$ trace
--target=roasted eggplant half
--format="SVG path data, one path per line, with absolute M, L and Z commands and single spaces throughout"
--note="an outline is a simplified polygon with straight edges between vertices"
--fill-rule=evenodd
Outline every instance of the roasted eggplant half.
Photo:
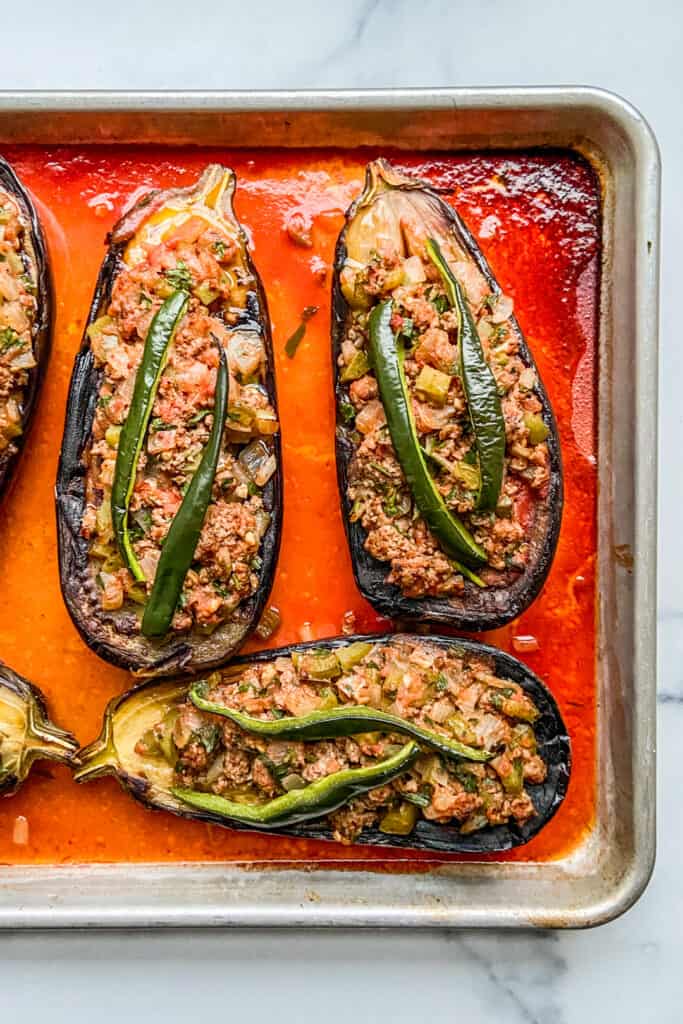
M 110 702 L 99 739 L 79 752 L 78 782 L 113 774 L 130 793 L 148 807 L 225 826 L 354 843 L 476 853 L 501 851 L 527 842 L 552 817 L 566 793 L 570 770 L 570 743 L 552 693 L 520 662 L 507 654 L 475 641 L 396 634 L 345 638 L 296 645 L 245 657 L 197 681 L 149 681 Z
M 37 687 L 0 662 L 0 796 L 12 795 L 25 780 L 35 761 L 46 759 L 70 765 L 74 764 L 78 744 L 72 735 L 58 728 L 49 720 L 44 696 Z
M 447 624 L 470 631 L 496 628 L 520 614 L 536 597 L 549 571 L 559 535 L 563 495 L 560 447 L 554 416 L 531 353 L 513 313 L 513 301 L 501 291 L 475 241 L 457 213 L 432 188 L 378 160 L 368 166 L 364 191 L 349 209 L 336 251 L 333 302 L 333 353 L 337 407 L 336 457 L 340 495 L 355 577 L 362 594 L 384 615 L 397 619 Z
M 47 255 L 43 234 L 33 202 L 8 163 L 0 156 L 0 495 L 5 490 L 10 481 L 29 429 L 50 347 L 52 316 L 52 293 Z
M 279 546 L 282 505 L 280 446 L 271 338 L 265 295 L 248 250 L 246 236 L 233 212 L 234 173 L 221 165 L 209 165 L 194 186 L 145 194 L 114 227 L 72 377 L 56 488 L 60 574 L 63 596 L 72 618 L 86 643 L 106 660 L 147 677 L 201 671 L 228 660 L 259 620 L 272 584 Z

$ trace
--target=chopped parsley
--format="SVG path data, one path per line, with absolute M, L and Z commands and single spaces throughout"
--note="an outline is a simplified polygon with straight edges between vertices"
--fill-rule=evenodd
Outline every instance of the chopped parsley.
M 420 807 L 426 807 L 430 804 L 431 800 L 430 794 L 423 790 L 416 793 L 403 793 L 403 799 L 410 803 L 414 804 Z
M 224 242 L 220 240 L 216 240 L 211 246 L 212 250 L 218 258 L 218 260 L 224 259 L 226 247 Z
M 369 467 L 385 477 L 392 480 L 392 471 L 387 469 L 379 463 L 375 461 L 369 461 L 368 463 Z
M 194 425 L 198 423 L 208 415 L 212 413 L 213 409 L 203 409 L 198 412 L 191 417 L 187 422 L 188 426 Z
M 350 403 L 342 400 L 339 407 L 341 416 L 344 422 L 348 423 L 354 420 L 356 413 L 354 406 Z
M 180 290 L 191 291 L 193 287 L 193 280 L 189 269 L 183 260 L 178 260 L 177 265 L 164 271 L 164 276 L 169 283 L 175 288 Z
M 467 793 L 476 793 L 478 788 L 477 779 L 472 773 L 461 765 L 456 765 L 454 769 L 455 774 L 459 781 Z
M 286 355 L 290 358 L 294 357 L 299 346 L 305 335 L 307 322 L 318 312 L 319 306 L 306 306 L 302 312 L 300 324 L 286 342 L 284 347 Z
M 436 679 L 436 690 L 440 692 L 444 691 L 448 688 L 449 682 L 447 678 L 443 673 L 444 672 L 439 672 Z
M 9 327 L 0 330 L 0 352 L 2 353 L 6 352 L 15 347 L 19 347 L 23 345 L 23 342 L 18 333 L 13 329 Z
M 396 492 L 392 489 L 383 504 L 383 508 L 387 515 L 394 517 L 398 514 L 398 507 L 396 503 Z
M 410 318 L 404 317 L 402 321 L 402 325 L 398 334 L 398 338 L 403 339 L 404 342 L 410 343 L 415 334 L 414 321 Z
M 193 732 L 191 739 L 195 742 L 200 743 L 205 749 L 207 754 L 212 754 L 218 745 L 221 734 L 220 728 L 215 723 L 208 723 L 201 726 Z
M 439 314 L 443 314 L 448 310 L 449 306 L 448 298 L 442 294 L 438 294 L 431 299 L 432 304 Z
M 152 419 L 149 426 L 149 432 L 156 432 L 170 429 L 174 429 L 175 425 L 174 424 L 163 421 L 164 420 L 158 417 Z
M 389 485 L 385 488 L 385 499 L 383 505 L 385 511 L 389 516 L 394 517 L 407 514 L 410 510 L 410 500 L 406 499 L 406 495 L 399 488 Z

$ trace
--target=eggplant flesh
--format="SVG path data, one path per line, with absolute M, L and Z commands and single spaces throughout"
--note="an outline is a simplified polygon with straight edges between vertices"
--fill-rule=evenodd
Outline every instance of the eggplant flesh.
M 382 614 L 398 621 L 436 623 L 472 631 L 494 630 L 521 614 L 537 596 L 551 568 L 559 536 L 563 501 L 563 478 L 559 436 L 551 405 L 532 356 L 515 316 L 511 314 L 504 320 L 510 335 L 517 341 L 519 359 L 536 373 L 535 394 L 542 407 L 540 416 L 547 431 L 550 477 L 545 495 L 534 496 L 534 519 L 528 535 L 529 555 L 523 571 L 509 574 L 503 584 L 480 586 L 465 576 L 463 591 L 451 596 L 407 597 L 398 586 L 388 582 L 390 563 L 377 560 L 365 549 L 367 534 L 360 521 L 353 521 L 352 504 L 348 492 L 352 460 L 357 446 L 344 413 L 349 409 L 349 387 L 342 379 L 340 360 L 343 343 L 352 322 L 353 311 L 343 291 L 342 272 L 350 259 L 350 266 L 364 266 L 375 251 L 394 250 L 407 254 L 424 249 L 426 241 L 432 237 L 452 260 L 467 261 L 474 275 L 474 287 L 481 286 L 488 292 L 491 307 L 502 297 L 502 292 L 476 242 L 456 211 L 425 182 L 402 175 L 382 159 L 368 165 L 364 191 L 349 209 L 336 247 L 333 289 L 332 342 L 337 412 L 336 447 L 337 476 L 343 517 L 356 582 L 363 596 Z
M 86 467 L 103 370 L 97 367 L 87 329 L 107 312 L 117 276 L 140 257 L 135 254 L 140 238 L 161 239 L 156 226 L 165 215 L 202 215 L 210 202 L 210 215 L 237 245 L 235 284 L 229 304 L 222 300 L 218 312 L 214 303 L 211 314 L 224 322 L 237 346 L 253 344 L 256 338 L 265 350 L 265 369 L 260 383 L 277 417 L 277 404 L 270 323 L 264 290 L 250 256 L 246 236 L 233 210 L 235 173 L 219 165 L 209 165 L 194 186 L 147 193 L 124 215 L 111 232 L 106 256 L 102 264 L 81 347 L 72 372 L 56 486 L 56 500 L 60 578 L 63 597 L 72 619 L 86 644 L 103 659 L 146 678 L 202 671 L 227 660 L 237 650 L 258 622 L 272 586 L 280 542 L 282 511 L 282 470 L 279 432 L 267 437 L 268 451 L 275 461 L 275 471 L 260 491 L 269 522 L 259 544 L 258 586 L 216 628 L 206 629 L 195 623 L 186 633 L 170 632 L 158 639 L 142 636 L 139 626 L 140 613 L 126 602 L 120 611 L 103 611 L 90 563 L 89 544 L 81 531 L 86 507 Z M 243 444 L 231 428 L 225 432 L 235 458 L 255 435 L 246 436 Z
M 343 637 L 298 644 L 258 653 L 232 662 L 227 670 L 231 676 L 247 666 L 307 652 L 333 651 L 357 642 L 385 645 L 397 641 L 423 642 L 447 650 L 455 645 L 469 654 L 491 658 L 495 676 L 516 682 L 533 701 L 540 713 L 533 726 L 538 752 L 546 764 L 547 772 L 544 782 L 536 785 L 524 783 L 537 813 L 522 825 L 514 822 L 487 827 L 469 834 L 463 834 L 456 825 L 434 823 L 422 818 L 408 836 L 384 834 L 378 827 L 364 828 L 354 844 L 449 852 L 482 854 L 503 851 L 525 844 L 547 824 L 562 803 L 568 787 L 571 767 L 570 741 L 555 699 L 542 682 L 522 663 L 507 653 L 476 641 L 435 636 L 420 637 L 409 634 L 389 634 Z M 172 794 L 174 767 L 164 759 L 139 753 L 135 748 L 142 736 L 187 697 L 192 683 L 177 679 L 145 682 L 111 701 L 107 708 L 100 737 L 79 752 L 80 767 L 74 772 L 76 781 L 83 782 L 111 775 L 136 799 L 150 809 L 168 811 L 181 817 L 249 831 L 249 826 L 229 824 L 219 815 L 190 807 Z M 277 834 L 332 841 L 332 831 L 325 821 L 278 829 Z
M 49 720 L 44 696 L 36 686 L 0 662 L 0 796 L 8 796 L 16 792 L 28 775 L 35 761 L 45 759 L 71 765 L 76 763 L 77 742 L 71 734 L 58 728 Z
M 11 481 L 20 455 L 28 435 L 50 351 L 53 311 L 53 297 L 47 249 L 39 218 L 32 200 L 9 163 L 0 156 L 0 207 L 4 191 L 16 204 L 23 231 L 20 247 L 20 252 L 25 277 L 36 300 L 31 315 L 31 342 L 32 354 L 35 365 L 25 370 L 26 383 L 21 386 L 17 398 L 19 409 L 19 423 L 20 431 L 0 453 L 0 497 L 4 493 Z M 0 331 L 3 327 L 3 319 L 0 313 Z

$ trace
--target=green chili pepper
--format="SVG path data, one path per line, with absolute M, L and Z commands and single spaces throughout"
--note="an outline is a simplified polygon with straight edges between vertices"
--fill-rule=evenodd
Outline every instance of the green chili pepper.
M 404 801 L 397 807 L 391 808 L 384 814 L 379 823 L 379 829 L 382 833 L 390 835 L 409 835 L 415 827 L 419 818 L 420 814 L 417 806 L 409 802 Z
M 483 509 L 495 508 L 501 490 L 506 443 L 505 424 L 495 378 L 486 360 L 477 329 L 461 287 L 445 259 L 436 240 L 430 238 L 426 244 L 427 253 L 441 275 L 451 306 L 455 309 L 458 320 L 458 339 L 460 362 L 460 373 L 479 456 L 480 480 L 477 507 Z
M 306 323 L 318 312 L 319 306 L 306 306 L 302 312 L 300 324 L 286 342 L 284 347 L 286 355 L 290 358 L 294 358 L 298 348 L 306 333 Z
M 141 629 L 144 636 L 160 636 L 167 632 L 176 609 L 186 575 L 192 561 L 210 500 L 219 457 L 227 414 L 229 377 L 224 349 L 218 345 L 220 360 L 218 370 L 211 432 L 199 465 L 192 478 L 181 505 L 172 522 L 163 545 L 151 593 L 142 621 Z
M 111 495 L 112 524 L 121 558 L 136 580 L 144 581 L 145 577 L 132 549 L 128 528 L 128 510 L 135 483 L 138 462 L 169 347 L 179 323 L 187 308 L 188 296 L 185 291 L 175 291 L 162 305 L 153 319 L 146 337 L 142 358 L 137 372 L 133 394 L 128 414 L 120 434 Z
M 293 741 L 304 740 L 317 740 L 354 735 L 379 729 L 405 735 L 451 759 L 485 762 L 494 757 L 493 753 L 475 748 L 426 729 L 399 717 L 367 706 L 344 705 L 312 712 L 305 716 L 276 719 L 263 719 L 254 717 L 206 699 L 206 683 L 200 682 L 191 688 L 189 695 L 195 706 L 204 711 L 228 718 L 244 730 L 256 735 Z
M 199 792 L 182 788 L 175 788 L 171 791 L 175 797 L 199 809 L 207 811 L 236 822 L 262 828 L 280 828 L 328 815 L 356 797 L 390 782 L 408 770 L 420 754 L 417 744 L 409 742 L 395 754 L 372 765 L 359 768 L 345 769 L 327 776 L 300 789 L 294 789 L 263 804 L 249 804 L 236 802 L 214 794 Z
M 391 328 L 392 300 L 386 300 L 375 307 L 369 317 L 371 356 L 393 445 L 419 510 L 429 527 L 450 556 L 470 565 L 477 566 L 487 561 L 485 553 L 459 519 L 449 511 L 430 473 L 420 446 L 403 368 L 404 350 L 401 338 L 395 338 Z
M 456 570 L 467 579 L 478 587 L 482 588 L 486 586 L 483 580 L 466 566 L 457 560 L 453 560 L 453 565 Z

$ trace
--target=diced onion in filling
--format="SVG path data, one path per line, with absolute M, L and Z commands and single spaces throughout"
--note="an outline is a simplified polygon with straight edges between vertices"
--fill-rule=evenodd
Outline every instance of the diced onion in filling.
M 255 440 L 245 447 L 238 458 L 255 484 L 260 487 L 264 486 L 273 475 L 277 467 L 276 460 L 268 445 L 260 440 Z

